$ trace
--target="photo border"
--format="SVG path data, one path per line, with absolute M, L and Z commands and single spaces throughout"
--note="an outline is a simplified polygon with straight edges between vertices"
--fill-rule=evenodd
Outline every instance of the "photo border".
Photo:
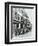
M 5 44 L 15 44 L 22 43 L 26 43 L 37 42 L 37 4 L 27 3 L 15 2 L 5 2 Z M 36 7 L 36 21 L 35 19 L 36 23 L 35 21 L 36 25 L 36 39 L 32 41 L 23 41 L 13 42 L 9 42 L 9 5 L 11 4 L 22 5 L 31 5 Z

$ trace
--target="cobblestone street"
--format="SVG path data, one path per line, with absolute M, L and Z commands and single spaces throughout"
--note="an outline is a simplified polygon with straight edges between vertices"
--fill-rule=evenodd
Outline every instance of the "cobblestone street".
M 32 35 L 31 31 L 22 35 L 17 36 L 12 38 L 14 42 L 15 41 L 24 41 L 25 39 L 25 41 L 33 37 L 31 37 Z

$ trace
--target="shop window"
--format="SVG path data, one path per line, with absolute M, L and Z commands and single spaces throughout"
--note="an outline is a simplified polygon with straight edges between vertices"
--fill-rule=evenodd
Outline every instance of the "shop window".
M 23 24 L 21 24 L 21 28 L 23 28 Z
M 19 24 L 17 24 L 17 29 L 19 26 Z

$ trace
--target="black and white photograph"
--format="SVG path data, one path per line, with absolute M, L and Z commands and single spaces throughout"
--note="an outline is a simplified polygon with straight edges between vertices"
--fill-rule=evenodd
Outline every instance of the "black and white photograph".
M 7 34 L 6 37 L 7 39 L 10 43 L 13 43 L 13 42 L 24 42 L 25 41 L 25 42 L 28 42 L 31 41 L 31 42 L 34 41 L 34 42 L 38 40 L 36 39 L 36 32 L 37 30 L 36 30 L 36 22 L 38 22 L 36 21 L 36 4 L 32 4 L 31 5 L 27 3 L 27 4 L 24 5 L 22 2 L 21 4 L 20 3 L 19 4 L 18 3 L 16 4 L 16 3 L 14 4 L 13 3 L 10 3 L 9 4 L 7 3 L 8 7 L 6 7 L 7 10 L 6 10 L 6 33 Z M 23 5 L 22 4 L 23 4 Z

